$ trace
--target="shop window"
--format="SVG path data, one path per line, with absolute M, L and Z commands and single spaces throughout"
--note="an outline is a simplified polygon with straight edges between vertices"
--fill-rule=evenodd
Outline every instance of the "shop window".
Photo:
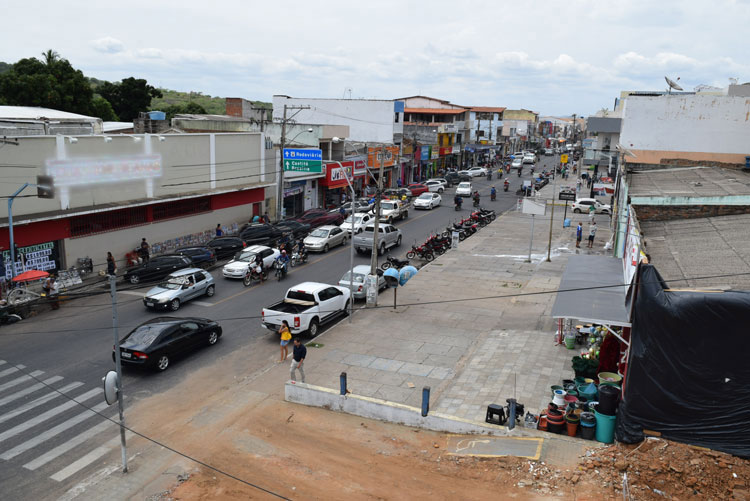
M 147 207 L 143 206 L 99 213 L 76 216 L 70 219 L 71 236 L 76 237 L 109 231 L 144 224 L 148 222 Z
M 153 220 L 155 221 L 175 218 L 205 212 L 211 211 L 210 197 L 195 198 L 187 199 L 153 205 Z

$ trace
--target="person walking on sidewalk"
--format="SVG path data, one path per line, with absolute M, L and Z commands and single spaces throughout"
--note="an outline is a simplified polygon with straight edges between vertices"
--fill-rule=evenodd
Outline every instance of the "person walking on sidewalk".
M 307 351 L 305 346 L 301 342 L 299 338 L 294 338 L 293 355 L 293 359 L 290 368 L 290 378 L 292 381 L 296 381 L 296 369 L 299 369 L 301 382 L 305 383 L 305 375 L 303 367 Z
M 588 248 L 592 248 L 597 228 L 596 223 L 597 222 L 593 221 L 590 227 L 588 238 Z
M 106 260 L 107 266 L 107 275 L 112 276 L 116 275 L 116 265 L 115 260 L 111 252 L 107 252 L 107 256 Z
M 291 339 L 291 334 L 288 322 L 284 319 L 278 331 L 280 335 L 280 350 L 281 350 L 279 363 L 286 360 L 288 356 L 288 344 Z
M 580 244 L 582 239 L 582 225 L 579 221 L 576 231 L 576 248 L 580 248 Z
M 221 237 L 223 235 L 223 231 L 221 227 L 221 224 L 219 223 L 216 228 L 215 232 L 215 236 L 217 237 Z

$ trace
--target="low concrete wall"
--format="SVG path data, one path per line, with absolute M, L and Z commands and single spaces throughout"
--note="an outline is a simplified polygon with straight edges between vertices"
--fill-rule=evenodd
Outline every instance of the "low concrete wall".
M 362 417 L 440 432 L 464 434 L 482 434 L 508 436 L 514 436 L 543 437 L 547 435 L 535 430 L 517 426 L 510 432 L 507 427 L 476 422 L 440 413 L 431 412 L 425 417 L 421 416 L 421 409 L 379 399 L 349 394 L 345 396 L 340 395 L 338 391 L 327 388 L 301 383 L 288 381 L 285 386 L 285 401 L 311 406 L 325 408 L 333 411 L 344 412 Z

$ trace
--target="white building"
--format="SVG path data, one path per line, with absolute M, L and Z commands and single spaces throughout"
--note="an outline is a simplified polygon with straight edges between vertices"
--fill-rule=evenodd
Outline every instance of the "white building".
M 16 106 L 0 106 L 0 135 L 9 137 L 20 136 L 65 134 L 73 135 L 102 134 L 103 121 L 99 118 L 86 116 L 47 108 Z

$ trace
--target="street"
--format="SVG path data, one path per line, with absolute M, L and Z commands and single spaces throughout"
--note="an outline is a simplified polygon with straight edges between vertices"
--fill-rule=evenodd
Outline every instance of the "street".
M 64 492 L 100 457 L 113 453 L 119 446 L 116 426 L 102 421 L 88 411 L 12 369 L 10 365 L 21 365 L 35 376 L 109 417 L 116 418 L 116 406 L 108 407 L 101 399 L 101 379 L 114 365 L 111 358 L 113 342 L 111 301 L 108 293 L 64 303 L 60 310 L 47 312 L 0 330 L 0 407 L 0 461 L 6 462 L 0 476 L 7 497 L 15 499 L 52 497 Z M 196 369 L 220 364 L 223 357 L 239 349 L 249 349 L 253 356 L 247 362 L 248 374 L 272 367 L 279 356 L 277 336 L 260 326 L 260 312 L 262 308 L 280 299 L 288 288 L 300 282 L 311 281 L 335 284 L 350 267 L 349 244 L 322 254 L 311 254 L 307 264 L 291 268 L 288 277 L 280 282 L 272 278 L 263 284 L 244 288 L 242 281 L 223 279 L 220 266 L 211 271 L 217 283 L 215 296 L 186 303 L 174 316 L 208 318 L 219 321 L 223 328 L 223 336 L 216 345 L 199 350 L 173 362 L 165 373 L 155 374 L 123 367 L 123 383 L 126 409 L 136 401 L 169 390 Z M 443 231 L 449 223 L 469 214 L 472 204 L 468 197 L 461 212 L 453 210 L 454 187 L 442 194 L 442 205 L 430 211 L 410 210 L 408 219 L 395 223 L 403 233 L 403 244 L 390 252 L 402 259 L 413 243 L 420 244 L 431 234 Z M 529 179 L 529 169 L 526 165 L 522 179 L 511 171 L 509 192 L 502 191 L 503 179 L 474 178 L 472 187 L 480 191 L 483 207 L 493 209 L 499 213 L 515 207 L 517 200 L 515 193 L 523 179 Z M 123 338 L 134 326 L 159 315 L 171 315 L 145 310 L 141 299 L 147 288 L 133 290 L 130 285 L 120 282 L 117 286 L 127 290 L 118 293 L 119 336 Z M 14 399 L 13 394 L 23 391 L 39 399 L 32 408 L 28 399 Z M 551 167 L 555 157 L 542 157 L 534 172 Z M 370 254 L 355 255 L 355 265 L 370 263 Z M 497 188 L 497 201 L 491 203 L 489 193 L 491 185 Z M 26 389 L 36 383 L 35 390 Z

